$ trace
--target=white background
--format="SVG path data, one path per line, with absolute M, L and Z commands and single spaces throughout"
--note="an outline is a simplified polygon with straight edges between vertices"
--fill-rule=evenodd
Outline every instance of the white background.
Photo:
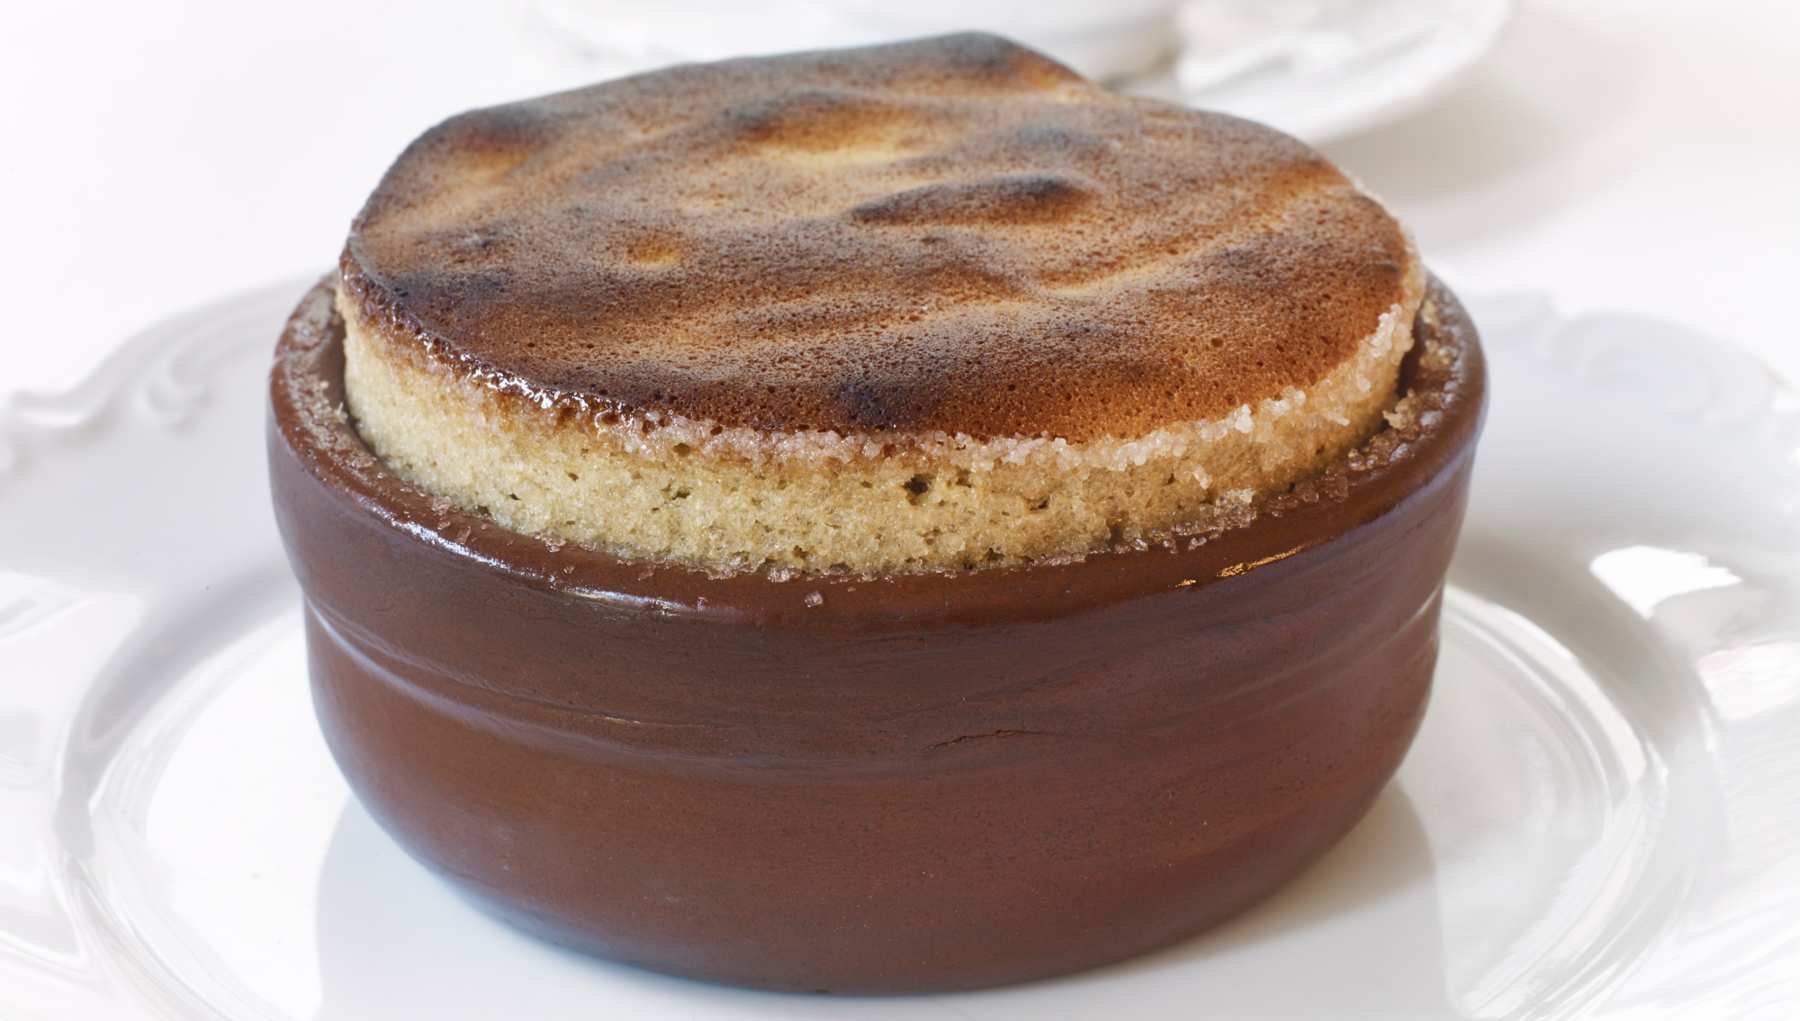
M 0 17 L 0 193 L 5 195 L 0 271 L 5 303 L 0 393 L 69 387 L 121 340 L 152 320 L 239 290 L 331 265 L 353 211 L 394 154 L 425 126 L 456 110 L 577 83 L 588 75 L 554 59 L 522 60 L 521 15 L 513 6 L 323 1 L 277 6 L 213 1 L 184 4 L 16 4 Z M 1443 101 L 1398 124 L 1327 148 L 1412 225 L 1431 264 L 1463 291 L 1544 290 L 1567 311 L 1626 311 L 1692 325 L 1756 350 L 1792 380 L 1800 370 L 1800 5 L 1782 0 L 1677 3 L 1525 2 L 1498 49 Z

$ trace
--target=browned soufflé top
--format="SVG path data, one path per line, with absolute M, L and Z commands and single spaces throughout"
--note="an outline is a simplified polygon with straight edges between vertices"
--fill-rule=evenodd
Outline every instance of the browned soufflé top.
M 550 404 L 668 415 L 768 431 L 939 432 L 977 437 L 1054 436 L 1074 443 L 1215 417 L 1314 383 L 1349 358 L 1404 296 L 1414 257 L 1397 222 L 1316 152 L 1278 132 L 1234 118 L 1111 94 L 1041 55 L 990 35 L 957 35 L 887 46 L 679 67 L 453 117 L 416 140 L 390 169 L 356 220 L 342 261 L 348 298 L 386 332 L 423 339 L 424 349 L 504 389 Z

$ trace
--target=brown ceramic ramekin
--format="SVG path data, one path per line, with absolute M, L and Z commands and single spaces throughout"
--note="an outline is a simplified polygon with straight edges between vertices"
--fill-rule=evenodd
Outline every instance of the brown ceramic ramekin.
M 1442 582 L 1459 526 L 1484 402 L 1484 371 L 1474 331 L 1454 298 L 1435 282 L 1417 335 L 1447 352 L 1444 359 L 1408 358 L 1402 384 L 1435 394 L 1429 410 L 1264 507 L 1253 524 L 1200 543 L 1101 553 L 1079 562 L 888 578 L 730 576 L 636 563 L 507 531 L 394 478 L 362 443 L 342 411 L 342 335 L 326 282 L 306 297 L 281 339 L 272 377 L 271 478 L 278 523 L 303 590 L 317 716 L 341 767 L 368 810 L 407 850 L 500 916 L 555 940 L 655 969 L 750 986 L 852 992 L 945 990 L 1016 982 L 1120 959 L 1192 933 L 1254 902 L 1324 852 L 1360 818 L 1397 767 L 1418 726 L 1434 665 Z

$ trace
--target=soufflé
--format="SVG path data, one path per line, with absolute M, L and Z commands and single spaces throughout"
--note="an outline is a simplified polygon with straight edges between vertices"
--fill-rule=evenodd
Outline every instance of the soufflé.
M 401 845 L 492 912 L 558 941 L 659 970 L 779 989 L 898 993 L 995 985 L 1097 965 L 1179 939 L 1253 903 L 1325 851 L 1362 816 L 1397 766 L 1420 722 L 1436 653 L 1438 607 L 1486 398 L 1475 330 L 1391 215 L 1316 151 L 1253 122 L 1110 93 L 1043 56 L 991 35 L 959 35 L 876 47 L 684 66 L 449 118 L 405 149 L 354 221 L 336 272 L 306 296 L 279 342 L 272 378 L 271 480 L 279 524 L 304 590 L 314 704 L 333 752 L 362 802 Z

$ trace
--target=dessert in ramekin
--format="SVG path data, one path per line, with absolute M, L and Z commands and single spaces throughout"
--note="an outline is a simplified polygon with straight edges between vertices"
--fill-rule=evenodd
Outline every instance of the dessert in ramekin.
M 279 344 L 272 383 L 271 476 L 278 521 L 304 590 L 315 705 L 330 745 L 360 799 L 403 846 L 496 913 L 557 940 L 656 969 L 764 987 L 884 993 L 996 985 L 1119 959 L 1195 931 L 1253 902 L 1323 852 L 1364 813 L 1410 744 L 1430 685 L 1441 596 L 1485 399 L 1475 331 L 1390 216 L 1314 151 L 1250 122 L 1109 94 L 1036 54 L 990 36 L 958 36 L 872 48 L 682 67 L 451 118 L 404 152 L 356 220 L 338 272 L 305 298 Z

